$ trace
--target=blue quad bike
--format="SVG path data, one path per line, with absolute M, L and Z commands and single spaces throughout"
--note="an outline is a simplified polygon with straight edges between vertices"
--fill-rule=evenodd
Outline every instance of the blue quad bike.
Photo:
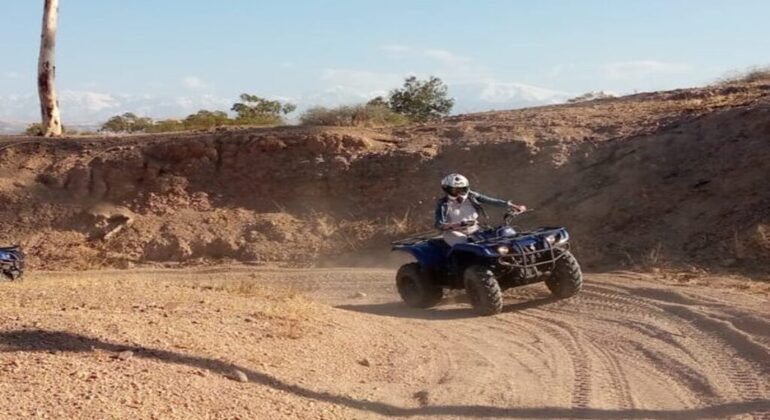
M 0 247 L 0 280 L 3 278 L 13 281 L 21 278 L 24 272 L 25 266 L 25 255 L 17 244 L 16 246 L 6 247 Z
M 444 289 L 465 289 L 471 304 L 477 314 L 486 316 L 500 313 L 503 307 L 502 292 L 507 289 L 543 281 L 554 296 L 560 299 L 574 296 L 581 289 L 583 280 L 580 265 L 569 249 L 569 234 L 564 227 L 542 227 L 529 231 L 518 232 L 512 225 L 515 217 L 521 214 L 510 211 L 504 215 L 504 225 L 497 227 L 483 227 L 469 238 L 469 242 L 457 244 L 450 248 L 442 238 L 434 233 L 401 240 L 392 243 L 392 250 L 406 252 L 414 256 L 417 261 L 401 266 L 396 275 L 396 283 L 399 294 L 406 304 L 412 307 L 427 308 L 437 305 L 442 298 Z

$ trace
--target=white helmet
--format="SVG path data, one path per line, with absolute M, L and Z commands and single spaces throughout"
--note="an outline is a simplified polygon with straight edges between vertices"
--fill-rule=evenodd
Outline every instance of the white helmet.
M 464 196 L 468 194 L 469 188 L 469 183 L 468 179 L 464 176 L 457 173 L 453 173 L 443 178 L 441 182 L 442 189 L 449 195 L 454 197 L 457 196 Z

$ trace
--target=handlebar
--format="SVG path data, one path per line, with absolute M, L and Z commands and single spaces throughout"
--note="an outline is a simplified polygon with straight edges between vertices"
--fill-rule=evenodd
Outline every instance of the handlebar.
M 504 223 L 509 226 L 510 226 L 513 221 L 515 218 L 527 213 L 534 212 L 534 209 L 529 208 L 521 212 L 513 211 L 515 210 L 510 209 L 505 213 L 504 218 Z

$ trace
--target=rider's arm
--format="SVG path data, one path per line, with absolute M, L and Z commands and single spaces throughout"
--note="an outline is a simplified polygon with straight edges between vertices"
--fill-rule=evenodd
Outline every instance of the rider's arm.
M 446 205 L 445 200 L 439 200 L 436 207 L 435 212 L 435 221 L 434 225 L 437 229 L 444 230 L 446 229 L 447 222 L 446 217 L 446 213 L 445 209 Z
M 503 200 L 487 196 L 478 192 L 474 192 L 476 198 L 479 203 L 484 204 L 491 205 L 491 206 L 503 208 L 509 207 L 513 204 L 509 201 Z
M 519 205 L 515 204 L 511 201 L 507 201 L 487 196 L 477 192 L 474 192 L 475 196 L 479 203 L 486 204 L 496 207 L 505 208 L 510 208 L 516 211 L 520 212 L 524 211 L 528 208 L 523 205 Z

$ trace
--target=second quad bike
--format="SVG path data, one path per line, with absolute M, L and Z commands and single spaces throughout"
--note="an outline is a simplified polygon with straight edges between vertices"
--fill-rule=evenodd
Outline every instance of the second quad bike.
M 509 210 L 504 217 L 504 224 L 497 227 L 485 227 L 471 235 L 468 242 L 449 246 L 441 237 L 434 234 L 408 238 L 392 243 L 392 250 L 407 252 L 418 261 L 402 265 L 396 274 L 396 283 L 399 294 L 406 304 L 413 307 L 427 308 L 437 305 L 441 300 L 445 289 L 465 289 L 474 310 L 480 315 L 493 315 L 502 312 L 502 292 L 506 289 L 543 281 L 555 298 L 568 298 L 579 292 L 583 282 L 581 269 L 577 260 L 570 251 L 568 231 L 563 227 L 540 227 L 533 230 L 520 232 L 512 226 L 512 221 L 520 214 Z
M 24 273 L 25 265 L 25 255 L 21 250 L 19 246 L 15 245 L 16 246 L 4 247 L 0 247 L 0 276 L 12 281 L 20 279 Z

